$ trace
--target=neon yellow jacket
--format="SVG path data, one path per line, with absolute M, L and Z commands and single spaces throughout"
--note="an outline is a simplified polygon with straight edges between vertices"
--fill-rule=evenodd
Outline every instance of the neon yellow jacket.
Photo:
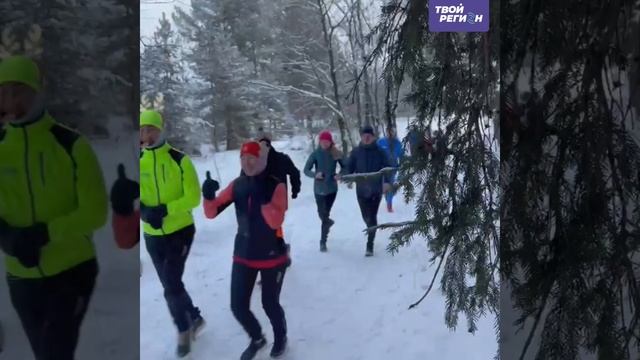
M 106 223 L 108 211 L 107 193 L 101 169 L 94 152 L 86 139 L 75 132 L 57 123 L 46 113 L 36 121 L 20 125 L 6 125 L 0 139 L 0 215 L 10 226 L 25 227 L 38 222 L 48 224 L 49 243 L 42 248 L 40 262 L 36 268 L 25 268 L 15 257 L 5 255 L 6 270 L 10 275 L 21 278 L 37 278 L 53 276 L 96 257 L 91 234 Z
M 147 148 L 142 150 L 140 161 L 140 201 L 147 206 L 156 206 L 162 204 L 166 205 L 168 214 L 163 220 L 163 225 L 161 229 L 154 229 L 147 223 L 143 224 L 144 233 L 151 235 L 168 235 L 193 224 L 192 210 L 200 205 L 200 186 L 197 174 L 192 162 L 185 154 L 175 149 L 166 142 L 162 145 L 152 149 Z

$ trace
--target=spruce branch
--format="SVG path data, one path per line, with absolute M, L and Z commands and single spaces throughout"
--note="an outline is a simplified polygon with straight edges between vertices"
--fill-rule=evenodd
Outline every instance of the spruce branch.
M 385 223 L 374 226 L 368 227 L 362 231 L 366 233 L 375 230 L 381 230 L 397 228 L 403 228 L 409 226 L 417 225 L 417 223 L 414 219 L 414 221 L 409 221 L 390 223 Z
M 386 167 L 378 171 L 363 173 L 357 173 L 340 176 L 341 181 L 348 183 L 358 181 L 367 180 L 373 178 L 380 177 L 384 175 L 398 170 L 396 167 Z
M 450 242 L 451 237 L 446 245 L 442 255 L 440 256 L 440 260 L 436 269 L 436 271 L 433 276 L 431 280 L 430 284 L 428 288 L 420 299 L 414 303 L 409 306 L 408 310 L 412 309 L 419 305 L 427 296 L 430 292 L 432 288 L 439 273 L 441 266 L 445 260 Z
M 533 327 L 529 333 L 526 340 L 521 353 L 519 360 L 524 360 L 530 346 L 532 342 L 534 335 L 538 328 L 542 318 L 542 315 L 546 307 L 549 298 L 551 293 L 551 290 L 553 286 L 553 282 L 551 282 L 540 306 L 535 317 Z

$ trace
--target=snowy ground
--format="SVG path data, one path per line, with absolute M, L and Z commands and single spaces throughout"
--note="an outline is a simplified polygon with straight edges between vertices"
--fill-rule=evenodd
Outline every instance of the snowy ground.
M 430 281 L 434 268 L 427 266 L 429 256 L 425 243 L 418 240 L 395 256 L 385 253 L 389 232 L 380 232 L 377 238 L 375 258 L 364 258 L 365 238 L 354 191 L 341 186 L 332 215 L 336 221 L 328 242 L 329 253 L 318 252 L 320 229 L 313 194 L 312 179 L 304 177 L 300 197 L 291 201 L 284 228 L 286 240 L 292 244 L 293 265 L 286 274 L 281 298 L 288 320 L 290 348 L 286 359 L 305 360 L 384 360 L 391 359 L 414 360 L 436 359 L 443 360 L 491 360 L 497 351 L 492 318 L 481 318 L 476 335 L 466 332 L 463 318 L 458 332 L 449 331 L 444 324 L 445 300 L 439 291 L 433 291 L 417 309 L 407 310 L 408 305 L 421 296 Z M 234 210 L 230 208 L 215 220 L 206 220 L 200 208 L 195 211 L 197 233 L 184 278 L 187 288 L 208 322 L 208 327 L 194 346 L 193 359 L 236 360 L 248 342 L 248 338 L 230 311 L 229 297 L 231 258 L 236 227 Z M 161 287 L 147 252 L 142 245 L 141 254 L 144 272 L 140 281 L 141 359 L 175 359 L 174 350 L 176 334 L 165 303 Z M 238 152 L 226 152 L 194 160 L 202 180 L 207 169 L 216 177 L 214 158 L 220 170 L 223 187 L 240 172 Z M 413 218 L 413 206 L 405 203 L 398 197 L 395 204 L 396 212 L 389 215 L 381 205 L 379 221 L 398 221 Z M 269 340 L 273 340 L 271 329 L 260 303 L 260 287 L 255 288 L 252 300 L 252 309 L 260 321 Z M 289 154 L 301 170 L 307 157 L 306 151 L 289 151 L 298 144 L 284 141 L 273 145 Z M 257 358 L 268 359 L 268 350 Z
M 109 219 L 108 224 L 94 235 L 100 270 L 95 291 L 82 331 L 77 353 L 77 359 L 106 360 L 114 359 L 127 360 L 139 359 L 138 355 L 140 346 L 139 339 L 139 252 L 137 248 L 130 251 L 124 251 L 117 248 L 114 241 Z M 0 359 L 14 360 L 26 360 L 33 359 L 27 340 L 9 298 L 4 269 L 4 256 L 0 255 L 0 321 L 5 331 L 6 340 L 5 351 L 0 354 Z M 138 173 L 137 138 L 137 132 L 130 137 L 122 137 L 117 141 L 96 141 L 93 145 L 103 167 L 103 171 L 108 190 L 116 177 L 116 167 L 120 161 L 126 165 L 129 177 Z

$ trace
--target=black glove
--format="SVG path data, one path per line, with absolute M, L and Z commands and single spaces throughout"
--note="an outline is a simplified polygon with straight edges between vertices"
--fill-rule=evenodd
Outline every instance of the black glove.
M 217 181 L 212 179 L 211 176 L 210 171 L 206 171 L 206 179 L 203 184 L 202 186 L 202 190 L 203 196 L 206 200 L 211 200 L 215 199 L 216 195 L 216 192 L 220 189 L 220 185 Z
M 296 199 L 298 195 L 298 192 L 293 192 L 292 195 L 292 199 Z
M 140 210 L 141 212 L 141 218 L 150 225 L 153 229 L 161 229 L 163 224 L 163 220 L 167 215 L 167 209 L 166 205 L 162 204 L 158 206 L 151 207 L 141 204 Z
M 128 179 L 125 173 L 125 168 L 123 164 L 118 164 L 118 178 L 114 183 L 112 187 L 110 197 L 113 211 L 118 214 L 124 216 L 131 215 L 134 210 L 134 200 L 140 197 L 139 184 L 132 180 Z
M 24 267 L 31 268 L 36 267 L 40 262 L 40 254 L 41 248 L 49 242 L 49 238 L 47 225 L 42 223 L 37 223 L 31 226 L 21 228 L 8 226 L 6 222 L 2 221 L 0 225 L 0 248 L 8 255 L 17 258 Z

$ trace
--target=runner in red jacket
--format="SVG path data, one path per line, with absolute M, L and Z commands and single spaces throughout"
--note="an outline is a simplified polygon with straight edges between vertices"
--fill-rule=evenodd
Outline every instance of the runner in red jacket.
M 235 207 L 238 229 L 235 239 L 231 285 L 231 305 L 233 314 L 251 338 L 251 343 L 242 355 L 241 359 L 253 359 L 258 351 L 267 344 L 260 325 L 250 309 L 250 299 L 257 276 L 259 272 L 262 280 L 262 303 L 266 313 L 270 320 L 274 331 L 274 342 L 271 352 L 272 357 L 278 357 L 285 352 L 287 339 L 286 334 L 287 330 L 284 310 L 280 304 L 279 299 L 288 260 L 287 252 L 277 234 L 283 222 L 287 206 L 287 191 L 283 181 L 265 172 L 266 162 L 265 156 L 261 156 L 260 144 L 256 142 L 248 142 L 243 145 L 241 151 L 241 161 L 243 174 L 234 180 L 216 197 L 215 192 L 215 181 L 208 179 L 203 185 L 204 207 L 206 217 L 212 219 L 233 203 Z

